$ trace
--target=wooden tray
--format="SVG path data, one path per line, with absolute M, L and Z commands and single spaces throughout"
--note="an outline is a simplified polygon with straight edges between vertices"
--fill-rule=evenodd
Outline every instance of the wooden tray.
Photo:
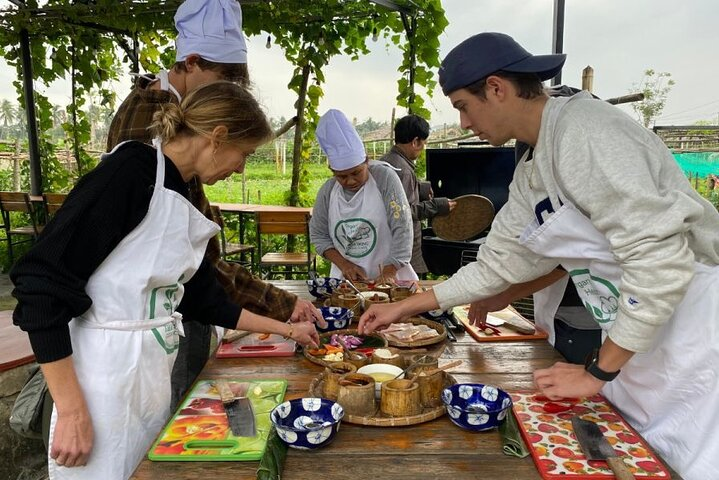
M 437 418 L 445 414 L 446 410 L 444 405 L 437 407 L 424 407 L 422 413 L 416 415 L 397 417 L 392 417 L 384 415 L 379 409 L 379 399 L 375 416 L 361 416 L 345 414 L 342 420 L 349 423 L 368 426 L 387 427 L 407 426 L 427 422 Z M 324 379 L 324 372 L 311 381 L 309 389 L 310 396 L 322 397 L 322 390 Z M 444 388 L 457 383 L 454 377 L 445 372 L 441 372 L 444 376 Z
M 478 328 L 470 323 L 467 314 L 465 307 L 455 307 L 453 313 L 460 321 L 464 326 L 467 332 L 478 342 L 518 341 L 533 340 L 542 340 L 548 338 L 548 334 L 535 326 L 535 334 L 521 334 L 503 325 L 496 327 L 500 332 L 500 335 L 487 335 Z M 517 314 L 522 316 L 511 307 L 507 307 Z
M 415 325 L 424 324 L 437 331 L 439 335 L 431 338 L 409 342 L 400 342 L 386 337 L 385 338 L 390 346 L 401 347 L 417 347 L 431 345 L 442 342 L 447 338 L 447 332 L 445 327 L 441 324 L 437 322 L 419 317 L 411 317 L 405 321 L 397 323 L 411 323 Z
M 366 335 L 360 335 L 357 329 L 344 329 L 321 333 L 319 336 L 321 344 L 327 343 L 333 334 L 350 335 L 361 337 L 369 337 L 375 339 L 379 345 L 368 346 L 368 348 L 381 348 L 389 346 L 387 340 L 381 335 L 374 333 Z M 308 349 L 304 347 L 303 352 L 304 356 L 310 361 L 319 365 L 326 366 L 334 362 L 328 362 L 308 353 Z

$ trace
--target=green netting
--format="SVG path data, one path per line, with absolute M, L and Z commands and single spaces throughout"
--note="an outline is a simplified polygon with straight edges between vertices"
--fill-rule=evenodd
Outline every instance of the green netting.
M 711 174 L 719 175 L 719 152 L 690 152 L 688 153 L 675 153 L 673 154 L 680 167 L 687 176 L 691 174 L 693 176 L 705 177 Z

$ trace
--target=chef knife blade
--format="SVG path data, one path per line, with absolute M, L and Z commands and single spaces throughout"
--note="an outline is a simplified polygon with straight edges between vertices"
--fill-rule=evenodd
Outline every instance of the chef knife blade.
M 227 381 L 221 380 L 217 380 L 215 384 L 220 395 L 232 434 L 239 437 L 252 437 L 256 436 L 255 421 L 253 408 L 250 400 L 246 397 L 235 397 Z
M 583 452 L 588 460 L 597 460 L 606 461 L 609 466 L 618 480 L 630 480 L 635 478 L 621 458 L 617 456 L 613 448 L 604 436 L 599 427 L 595 422 L 582 419 L 575 415 L 571 420 L 574 432 Z

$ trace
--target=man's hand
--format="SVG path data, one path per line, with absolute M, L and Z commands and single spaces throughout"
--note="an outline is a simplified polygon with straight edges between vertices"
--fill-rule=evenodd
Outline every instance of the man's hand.
M 324 319 L 319 309 L 318 309 L 309 301 L 304 299 L 298 298 L 293 311 L 290 317 L 290 322 L 295 323 L 304 321 L 308 322 L 315 323 L 322 328 L 327 328 L 327 323 Z
M 536 370 L 534 373 L 534 381 L 537 388 L 542 394 L 553 400 L 563 398 L 586 397 L 591 396 L 599 392 L 606 382 L 599 380 L 586 371 L 582 365 L 578 365 L 561 362 L 557 362 L 550 368 Z
M 488 312 L 493 312 L 501 310 L 507 307 L 510 303 L 507 298 L 503 293 L 482 300 L 476 301 L 470 304 L 470 308 L 468 312 L 468 318 L 471 324 L 483 329 L 486 325 L 486 320 Z
M 394 322 L 401 320 L 403 317 L 398 307 L 399 303 L 387 304 L 374 304 L 362 315 L 358 324 L 358 334 L 368 334 L 387 326 Z
M 63 412 L 59 410 L 53 436 L 50 452 L 50 456 L 59 466 L 76 467 L 86 465 L 93 446 L 94 436 L 91 419 L 87 407 L 83 404 L 71 412 Z

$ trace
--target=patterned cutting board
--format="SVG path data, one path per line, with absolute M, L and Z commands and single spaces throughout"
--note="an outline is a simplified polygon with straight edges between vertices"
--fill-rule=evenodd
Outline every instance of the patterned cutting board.
M 587 461 L 573 432 L 571 418 L 577 414 L 582 418 L 596 422 L 615 451 L 623 460 L 637 479 L 670 479 L 670 474 L 644 441 L 614 409 L 602 395 L 596 395 L 582 400 L 573 406 L 570 410 L 559 413 L 547 413 L 544 406 L 547 403 L 534 393 L 511 393 L 513 403 L 513 410 L 525 442 L 529 446 L 537 468 L 544 479 L 551 480 L 570 478 L 574 480 L 604 478 L 615 478 L 605 461 Z

